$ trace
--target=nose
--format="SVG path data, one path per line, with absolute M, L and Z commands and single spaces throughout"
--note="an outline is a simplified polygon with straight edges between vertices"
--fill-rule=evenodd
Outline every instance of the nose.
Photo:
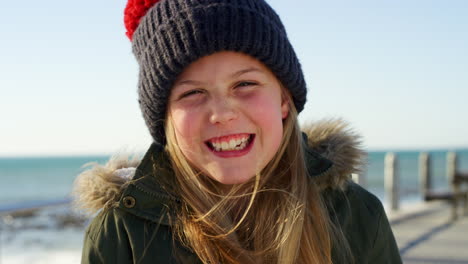
M 238 113 L 235 108 L 228 100 L 224 100 L 220 99 L 221 100 L 215 100 L 211 103 L 213 104 L 211 108 L 210 118 L 209 118 L 211 123 L 214 124 L 224 124 L 236 119 L 237 119 L 238 115 Z

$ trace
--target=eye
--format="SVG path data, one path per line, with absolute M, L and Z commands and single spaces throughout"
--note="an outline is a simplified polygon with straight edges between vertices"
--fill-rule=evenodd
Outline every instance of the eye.
M 241 81 L 243 82 L 239 82 L 236 86 L 237 87 L 247 87 L 257 85 L 257 83 L 248 81 Z
M 179 99 L 181 99 L 203 93 L 203 91 L 198 89 L 193 89 L 195 90 L 191 90 L 184 93 L 180 95 Z

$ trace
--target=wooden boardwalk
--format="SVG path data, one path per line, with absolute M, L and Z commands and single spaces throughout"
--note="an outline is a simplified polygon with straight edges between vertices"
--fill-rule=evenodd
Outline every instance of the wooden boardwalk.
M 452 264 L 468 264 L 468 216 L 460 215 L 456 221 L 451 221 L 451 206 L 447 203 L 440 202 L 435 202 L 422 209 L 409 214 L 401 213 L 399 215 L 390 213 L 389 218 L 403 259 L 403 263 L 412 264 L 422 264 L 420 263 L 435 264 L 443 263 Z

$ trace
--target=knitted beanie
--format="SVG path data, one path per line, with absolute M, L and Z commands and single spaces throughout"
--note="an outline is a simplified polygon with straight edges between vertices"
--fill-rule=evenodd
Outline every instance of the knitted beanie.
M 132 49 L 139 66 L 139 75 L 138 86 L 139 102 L 143 116 L 153 138 L 154 142 L 164 146 L 166 142 L 164 126 L 168 100 L 171 88 L 179 74 L 190 64 L 200 58 L 221 51 L 231 51 L 243 53 L 255 58 L 268 67 L 286 88 L 290 91 L 296 108 L 299 113 L 305 105 L 307 91 L 301 66 L 289 41 L 284 27 L 279 17 L 271 7 L 263 0 L 129 0 L 125 12 L 125 23 L 127 30 L 127 35 L 132 41 Z

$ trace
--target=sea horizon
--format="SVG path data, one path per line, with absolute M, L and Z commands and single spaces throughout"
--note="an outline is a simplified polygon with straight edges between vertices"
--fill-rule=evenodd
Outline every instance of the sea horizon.
M 84 165 L 95 162 L 103 165 L 112 155 L 83 155 L 27 156 L 0 157 L 0 178 L 2 183 L 0 187 L 0 207 L 13 204 L 27 203 L 31 201 L 60 199 L 69 198 L 75 177 L 87 168 Z M 367 151 L 368 155 L 366 162 L 368 166 L 364 173 L 365 183 L 364 187 L 384 202 L 384 160 L 386 153 L 391 152 L 395 153 L 399 162 L 401 183 L 402 201 L 418 199 L 419 195 L 418 157 L 421 152 L 427 152 L 431 154 L 434 186 L 435 189 L 447 189 L 449 185 L 445 174 L 446 168 L 445 160 L 447 151 L 456 151 L 459 156 L 459 168 L 464 171 L 468 171 L 468 148 L 458 148 L 460 149 L 402 150 L 379 150 Z M 133 154 L 143 156 L 144 152 L 138 153 Z
M 123 154 L 130 155 L 145 155 L 146 149 L 142 150 L 134 151 L 108 151 L 90 152 L 74 153 L 70 152 L 48 153 L 26 153 L 10 154 L 0 153 L 0 159 L 27 158 L 75 158 L 98 157 L 107 157 L 109 158 L 115 155 Z M 440 146 L 436 147 L 380 147 L 364 148 L 363 150 L 366 152 L 428 152 L 451 151 L 468 151 L 468 146 L 445 146 L 439 147 Z

